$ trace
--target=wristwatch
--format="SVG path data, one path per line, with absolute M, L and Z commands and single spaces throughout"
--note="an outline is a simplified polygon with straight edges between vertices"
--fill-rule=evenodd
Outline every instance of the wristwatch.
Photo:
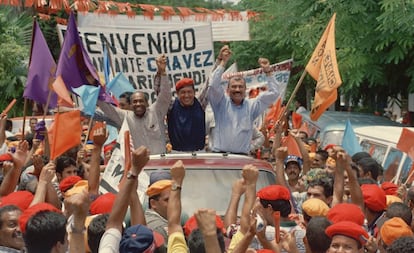
M 130 170 L 127 174 L 127 179 L 134 179 L 134 180 L 138 178 L 138 176 L 133 174 Z
M 171 190 L 174 191 L 180 190 L 183 188 L 181 186 L 174 182 L 171 187 Z

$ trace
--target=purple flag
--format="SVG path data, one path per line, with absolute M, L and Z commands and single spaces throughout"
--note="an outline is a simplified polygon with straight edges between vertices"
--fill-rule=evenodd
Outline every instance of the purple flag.
M 32 42 L 30 63 L 29 68 L 27 81 L 23 96 L 24 97 L 35 101 L 41 104 L 46 104 L 49 92 L 51 89 L 51 85 L 55 78 L 56 64 L 46 42 L 38 23 L 34 20 L 33 29 Z M 56 107 L 57 99 L 57 95 L 52 91 L 48 108 L 52 108 Z
M 97 86 L 100 85 L 99 77 L 96 70 L 89 57 L 81 41 L 76 24 L 74 14 L 71 12 L 61 51 L 59 58 L 56 74 L 56 76 L 62 75 L 61 76 L 69 91 L 72 87 L 75 88 L 85 84 L 89 84 Z

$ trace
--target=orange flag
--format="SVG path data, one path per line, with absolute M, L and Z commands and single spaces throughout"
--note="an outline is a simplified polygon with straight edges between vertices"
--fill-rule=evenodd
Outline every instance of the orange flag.
M 82 131 L 80 117 L 80 111 L 78 110 L 71 111 L 62 113 L 56 113 L 54 118 L 54 122 L 48 131 L 51 157 L 52 160 L 59 156 L 71 148 L 81 143 L 81 135 Z
M 52 85 L 53 89 L 56 93 L 58 96 L 58 105 L 60 106 L 71 107 L 72 109 L 73 105 L 73 102 L 71 98 L 64 82 L 61 76 L 59 75 L 53 83 Z
M 311 135 L 309 131 L 309 127 L 307 122 L 303 122 L 303 125 L 302 123 L 299 129 L 299 132 L 303 132 L 307 133 L 308 136 L 312 136 Z
M 400 138 L 397 144 L 397 148 L 403 152 L 407 153 L 407 155 L 412 159 L 410 160 L 414 160 L 414 147 L 413 143 L 414 137 L 414 132 L 406 128 L 403 128 L 401 133 Z
M 342 83 L 338 68 L 336 56 L 335 37 L 335 22 L 336 14 L 334 14 L 326 28 L 306 67 L 306 71 L 318 82 L 315 89 L 315 96 L 310 115 L 311 119 L 315 121 L 325 112 L 327 108 L 335 102 L 337 98 L 337 89 Z
M 302 157 L 302 155 L 300 151 L 299 147 L 296 141 L 293 136 L 289 135 L 287 136 L 282 138 L 281 142 L 281 146 L 283 147 L 287 147 L 288 149 L 288 154 L 290 155 L 294 155 L 300 157 Z
M 301 127 L 302 123 L 302 115 L 298 113 L 294 112 L 292 112 L 292 121 L 293 129 L 299 129 Z

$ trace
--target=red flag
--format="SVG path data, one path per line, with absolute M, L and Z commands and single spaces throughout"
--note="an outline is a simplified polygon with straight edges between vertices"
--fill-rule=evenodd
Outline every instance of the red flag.
M 78 110 L 55 114 L 54 122 L 51 127 L 48 131 L 49 142 L 50 146 L 51 159 L 54 159 L 68 150 L 73 147 L 81 143 L 81 134 L 82 132 L 80 116 L 80 111 Z
M 337 98 L 337 89 L 342 83 L 337 64 L 335 42 L 335 20 L 336 14 L 334 14 L 326 28 L 306 67 L 306 71 L 318 82 L 315 89 L 315 96 L 310 115 L 311 119 L 315 121 L 325 112 L 327 108 L 335 102 Z
M 397 144 L 397 148 L 403 152 L 407 153 L 407 154 L 414 162 L 414 147 L 413 143 L 414 137 L 414 132 L 406 128 L 403 128 L 401 133 L 400 138 Z
M 294 112 L 292 112 L 292 121 L 293 129 L 299 129 L 301 127 L 302 123 L 302 115 L 298 113 Z
M 300 157 L 302 157 L 302 155 L 300 151 L 299 147 L 296 141 L 293 136 L 289 135 L 287 136 L 282 138 L 281 145 L 283 147 L 287 147 L 288 149 L 288 154 L 290 155 L 294 155 Z

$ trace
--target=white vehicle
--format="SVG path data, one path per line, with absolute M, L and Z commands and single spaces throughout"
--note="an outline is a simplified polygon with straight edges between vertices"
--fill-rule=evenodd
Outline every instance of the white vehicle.
M 363 127 L 355 127 L 354 131 L 358 138 L 363 151 L 367 152 L 383 166 L 384 170 L 384 181 L 389 181 L 393 179 L 396 183 L 398 179 L 404 183 L 413 164 L 411 160 L 407 155 L 407 154 L 397 149 L 397 144 L 400 138 L 403 127 L 391 126 L 365 126 Z M 414 127 L 408 127 L 409 130 L 414 131 Z M 412 140 L 413 144 L 414 146 L 414 140 Z

